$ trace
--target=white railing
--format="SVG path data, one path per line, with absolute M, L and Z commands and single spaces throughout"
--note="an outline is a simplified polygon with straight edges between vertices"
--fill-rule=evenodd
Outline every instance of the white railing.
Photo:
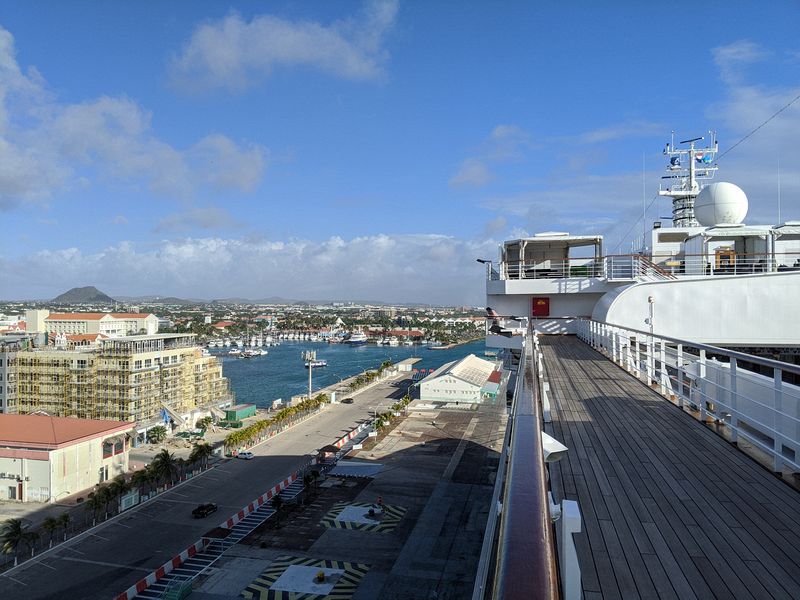
M 662 395 L 675 401 L 682 408 L 686 405 L 697 411 L 702 422 L 710 418 L 728 428 L 731 442 L 736 443 L 740 436 L 771 457 L 773 471 L 780 472 L 784 466 L 800 472 L 800 387 L 783 381 L 785 372 L 800 377 L 800 366 L 679 339 L 660 336 L 584 319 L 578 323 L 578 336 L 636 377 L 659 390 Z M 773 371 L 770 377 L 742 368 L 747 363 L 759 365 Z
M 487 267 L 487 280 L 512 280 L 586 278 L 605 278 L 611 281 L 657 280 L 714 275 L 739 275 L 800 270 L 800 253 L 725 254 L 721 253 L 705 255 L 657 256 L 652 259 L 641 255 L 609 255 L 598 259 L 576 259 L 533 261 L 501 261 L 496 270 L 490 263 Z
M 555 279 L 570 278 L 603 277 L 603 263 L 590 259 L 583 258 L 581 259 L 573 259 L 534 261 L 502 261 L 499 265 L 499 272 L 495 271 L 497 278 L 507 280 L 532 279 Z

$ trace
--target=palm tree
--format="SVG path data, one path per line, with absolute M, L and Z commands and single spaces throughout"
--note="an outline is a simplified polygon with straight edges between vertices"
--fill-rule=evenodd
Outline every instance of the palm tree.
M 148 493 L 150 490 L 150 485 L 153 480 L 152 473 L 150 467 L 146 467 L 146 468 L 136 471 L 132 474 L 130 483 L 139 489 L 140 494 L 143 494 L 142 489 L 144 486 L 148 486 Z
M 0 526 L 0 550 L 5 554 L 14 554 L 14 566 L 18 565 L 18 549 L 21 544 L 26 541 L 26 532 L 22 520 L 18 519 L 9 519 Z
M 171 483 L 178 471 L 178 464 L 174 454 L 169 453 L 167 449 L 163 449 L 155 456 L 152 462 L 152 467 L 158 478 L 164 478 L 165 484 L 168 479 Z
M 208 460 L 213 454 L 213 447 L 208 443 L 198 443 L 200 444 L 195 444 L 189 457 L 189 463 L 201 462 L 202 468 L 207 468 Z
M 64 530 L 64 542 L 67 538 L 68 528 L 71 521 L 70 513 L 66 512 L 61 514 L 59 518 L 58 517 L 59 524 Z
M 49 534 L 49 548 L 52 548 L 53 542 L 54 532 L 60 527 L 60 521 L 57 517 L 49 516 L 45 518 L 42 524 L 42 528 L 45 532 Z
M 119 498 L 127 493 L 131 490 L 131 485 L 126 481 L 124 473 L 118 476 L 113 480 L 112 480 L 108 487 L 108 496 L 109 501 L 114 499 L 119 500 Z
M 91 514 L 92 518 L 92 525 L 94 526 L 96 523 L 97 513 L 104 503 L 103 499 L 98 494 L 94 492 L 90 492 L 85 503 L 86 510 L 87 514 Z

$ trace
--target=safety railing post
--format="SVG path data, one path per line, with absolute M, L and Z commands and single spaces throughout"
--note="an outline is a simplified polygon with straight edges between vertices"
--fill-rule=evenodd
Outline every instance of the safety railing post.
M 666 354 L 665 341 L 662 339 L 660 342 L 660 374 L 659 372 L 660 390 L 662 395 L 665 396 L 667 395 L 667 379 L 666 358 Z
M 677 399 L 679 407 L 683 408 L 684 404 L 684 379 L 683 356 L 683 344 L 678 344 L 677 347 L 677 386 L 678 390 Z
M 700 349 L 699 372 L 699 394 L 700 392 L 699 404 L 701 421 L 705 422 L 707 416 L 706 411 L 707 404 L 706 399 L 706 353 L 705 349 Z
M 735 444 L 738 443 L 738 407 L 737 384 L 737 359 L 734 357 L 730 357 L 730 375 L 731 379 L 730 384 L 730 428 L 731 442 Z
M 774 397 L 773 442 L 773 472 L 781 472 L 783 467 L 782 452 L 781 429 L 781 414 L 783 410 L 783 401 L 782 370 L 775 368 L 773 377 Z
M 611 356 L 614 363 L 618 364 L 618 335 L 615 328 L 612 328 L 611 333 Z

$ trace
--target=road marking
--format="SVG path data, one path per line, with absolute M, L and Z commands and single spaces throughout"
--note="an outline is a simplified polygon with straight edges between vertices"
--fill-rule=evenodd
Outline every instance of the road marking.
M 104 541 L 110 541 L 109 539 L 99 535 L 95 533 L 89 533 L 89 537 L 90 536 L 96 537 Z
M 5 574 L 1 575 L 19 584 L 23 585 L 27 587 L 29 585 L 9 575 Z
M 178 493 L 179 492 L 173 492 L 169 495 L 175 495 L 181 497 L 188 497 L 187 495 Z
M 43 561 L 39 561 L 38 564 L 45 567 L 55 571 L 57 571 L 57 569 L 47 564 Z
M 85 555 L 85 553 L 78 550 L 72 547 L 68 546 L 61 549 L 63 550 L 67 550 L 78 553 L 78 554 Z M 56 556 L 58 556 L 57 553 Z
M 150 573 L 155 569 L 152 568 L 138 567 L 122 564 L 99 561 L 69 557 L 61 557 L 65 560 L 111 567 L 119 568 L 123 568 L 131 570 L 135 570 Z

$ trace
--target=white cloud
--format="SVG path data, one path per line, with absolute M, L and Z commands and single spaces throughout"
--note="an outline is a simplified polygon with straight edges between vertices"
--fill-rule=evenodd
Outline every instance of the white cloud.
M 457 173 L 450 178 L 449 185 L 454 188 L 469 187 L 475 188 L 484 186 L 494 178 L 486 163 L 500 163 L 519 160 L 523 158 L 523 149 L 530 147 L 530 135 L 517 125 L 501 124 L 494 127 L 487 138 L 481 143 L 480 156 L 466 158 L 461 164 Z
M 740 40 L 730 44 L 713 48 L 711 52 L 714 61 L 719 70 L 721 79 L 727 84 L 736 84 L 742 80 L 742 67 L 760 61 L 767 57 L 770 53 L 754 42 L 747 40 Z
M 522 156 L 522 150 L 530 146 L 530 135 L 521 128 L 515 125 L 496 125 L 492 131 L 489 138 L 489 149 L 487 155 L 490 160 L 498 161 L 519 160 Z
M 582 143 L 589 144 L 601 143 L 624 138 L 646 136 L 663 133 L 666 127 L 663 124 L 641 120 L 631 120 L 620 123 L 593 130 L 579 135 L 577 140 Z
M 487 237 L 493 237 L 502 232 L 507 228 L 507 219 L 501 215 L 489 220 L 485 225 L 484 230 L 484 235 Z
M 367 299 L 452 304 L 483 304 L 484 282 L 475 258 L 496 256 L 496 240 L 473 241 L 438 235 L 373 235 L 346 240 L 336 236 L 323 240 L 256 241 L 248 239 L 196 238 L 161 242 L 151 247 L 123 242 L 88 255 L 76 248 L 39 252 L 16 259 L 0 257 L 0 298 L 52 297 L 73 286 L 75 281 L 88 281 L 112 295 L 136 295 L 149 293 L 206 298 L 240 296 L 254 298 L 275 295 L 299 299 Z M 34 281 L 24 275 L 32 272 L 39 274 Z
M 170 70 L 173 83 L 177 88 L 194 91 L 221 88 L 235 91 L 243 89 L 269 75 L 274 68 L 284 66 L 310 66 L 338 77 L 358 80 L 373 79 L 382 75 L 387 53 L 383 48 L 384 38 L 395 22 L 398 5 L 396 0 L 376 0 L 367 4 L 363 13 L 357 18 L 340 21 L 327 25 L 311 21 L 291 21 L 268 15 L 257 16 L 248 22 L 238 14 L 231 14 L 221 20 L 201 25 L 196 29 L 180 53 L 171 61 Z
M 184 231 L 192 229 L 213 229 L 217 230 L 241 226 L 226 210 L 218 207 L 195 207 L 183 212 L 172 214 L 160 219 L 154 231 Z
M 474 158 L 467 158 L 462 163 L 458 171 L 449 181 L 449 185 L 454 188 L 467 187 L 481 187 L 487 184 L 491 180 L 492 176 L 487 167 L 480 159 Z
M 0 27 L 0 211 L 25 202 L 43 202 L 56 192 L 73 187 L 84 187 L 98 177 L 144 185 L 153 193 L 163 196 L 189 198 L 208 187 L 246 192 L 252 191 L 260 182 L 266 167 L 267 150 L 259 145 L 240 145 L 223 135 L 215 134 L 207 136 L 187 148 L 178 148 L 159 138 L 152 129 L 151 114 L 130 98 L 104 96 L 76 104 L 60 104 L 48 91 L 46 83 L 33 68 L 23 73 L 16 59 L 13 35 Z

